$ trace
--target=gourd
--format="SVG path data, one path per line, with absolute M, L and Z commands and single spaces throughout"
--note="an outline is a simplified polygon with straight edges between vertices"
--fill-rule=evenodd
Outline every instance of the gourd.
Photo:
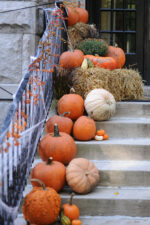
M 112 94 L 106 90 L 101 88 L 99 89 L 94 89 L 88 93 L 88 94 L 85 99 L 84 103 L 85 107 L 85 109 L 88 115 L 95 120 L 100 121 L 107 120 L 111 119 L 109 118 L 114 115 L 116 110 L 116 102 Z
M 66 215 L 65 217 L 64 213 L 62 209 L 60 217 L 60 221 L 62 225 L 71 225 L 71 221 Z
M 117 65 L 116 60 L 114 58 L 110 57 L 92 56 L 94 55 L 85 55 L 84 58 L 89 58 L 93 63 L 95 67 L 101 67 L 99 68 L 109 69 L 111 70 L 116 69 Z
M 77 49 L 72 51 L 67 51 L 63 52 L 60 56 L 60 66 L 67 69 L 71 69 L 75 68 L 80 67 L 84 59 L 84 55 L 82 51 Z
M 56 161 L 62 162 L 63 164 L 67 164 L 75 157 L 77 150 L 76 144 L 72 137 L 66 133 L 62 132 L 59 132 L 59 130 L 57 124 L 55 124 L 54 127 L 54 133 L 49 133 L 42 138 L 39 144 L 38 148 L 38 152 L 43 161 L 46 161 L 50 158 L 48 157 L 53 157 L 53 160 Z
M 63 211 L 65 216 L 66 216 L 71 220 L 78 219 L 80 215 L 80 212 L 78 206 L 74 204 L 72 204 L 72 201 L 74 194 L 73 192 L 70 197 L 70 199 L 69 203 L 67 203 L 63 204 Z
M 95 137 L 96 129 L 95 121 L 92 119 L 86 116 L 82 116 L 78 118 L 75 122 L 73 128 L 73 135 L 75 138 L 76 139 L 82 141 L 86 141 L 90 140 Z
M 47 122 L 46 121 L 45 129 L 47 133 L 55 132 L 54 131 L 54 124 L 57 124 L 58 126 L 58 128 L 60 132 L 64 132 L 68 134 L 70 134 L 72 130 L 73 126 L 73 123 L 71 119 L 67 117 L 65 117 L 65 114 L 70 114 L 70 112 L 64 112 L 63 114 L 59 115 L 55 115 L 49 118 Z
M 22 208 L 23 212 L 24 218 L 31 223 L 41 225 L 48 225 L 53 223 L 56 222 L 57 219 L 60 212 L 61 204 L 61 200 L 60 196 L 54 189 L 49 187 L 45 187 L 45 186 L 41 181 L 37 180 L 36 181 L 40 183 L 42 187 L 34 187 L 31 192 L 26 195 L 25 198 Z
M 86 38 L 88 39 L 85 39 L 79 43 L 78 48 L 79 49 L 86 55 L 93 55 L 93 56 L 97 54 L 97 55 L 101 56 L 105 56 L 107 54 L 108 50 L 108 44 L 102 39 L 90 38 Z
M 65 112 L 70 112 L 70 114 L 65 114 L 65 116 L 71 118 L 69 119 L 75 120 L 82 115 L 83 115 L 84 111 L 84 101 L 82 97 L 80 95 L 76 94 L 66 94 L 62 96 L 59 100 L 57 104 L 57 111 L 59 115 L 60 115 Z
M 78 17 L 78 22 L 81 22 L 86 24 L 88 21 L 88 15 L 89 17 L 88 12 L 87 10 L 83 8 L 78 7 L 74 9 L 77 11 Z
M 94 163 L 85 158 L 74 158 L 68 165 L 66 171 L 66 179 L 68 184 L 72 189 L 74 191 L 81 194 L 85 194 L 91 192 L 95 186 L 96 186 L 100 179 L 99 171 L 98 170 L 94 164 Z
M 72 225 L 82 225 L 82 221 L 78 219 L 74 219 L 76 220 L 72 220 Z
M 62 163 L 57 161 L 53 161 L 53 159 L 54 158 L 50 157 L 47 162 L 43 162 L 39 163 L 32 169 L 31 174 L 31 180 L 34 178 L 41 180 L 46 186 L 47 187 L 51 187 L 55 189 L 58 193 L 64 186 L 66 181 L 66 167 Z M 35 186 L 39 186 L 39 183 L 34 181 L 31 181 L 32 185 Z
M 116 66 L 117 64 L 116 68 L 122 68 L 124 66 L 126 59 L 125 53 L 124 53 L 123 49 L 122 49 L 118 47 L 113 46 L 109 46 L 108 48 L 108 52 L 106 56 L 109 57 L 113 57 L 116 61 Z

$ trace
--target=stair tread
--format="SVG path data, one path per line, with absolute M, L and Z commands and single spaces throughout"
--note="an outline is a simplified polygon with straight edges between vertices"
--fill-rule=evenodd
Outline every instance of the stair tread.
M 94 121 L 97 123 L 103 123 L 101 124 L 106 123 L 106 124 L 109 123 L 130 123 L 135 124 L 133 123 L 138 124 L 150 124 L 150 118 L 148 117 L 111 117 L 109 120 L 105 121 Z
M 108 140 L 102 141 L 97 141 L 93 140 L 87 141 L 75 141 L 77 145 L 81 144 L 96 145 L 110 145 L 108 144 L 114 145 L 118 144 L 121 145 L 119 144 L 124 145 L 136 145 L 134 146 L 141 145 L 150 145 L 150 138 L 109 138 Z
M 150 217 L 137 217 L 119 216 L 80 216 L 80 218 L 82 222 L 83 225 L 117 225 L 115 224 L 124 225 L 149 225 L 150 221 Z M 22 214 L 19 214 L 18 217 L 15 222 L 15 225 L 26 225 L 26 223 L 24 219 Z M 61 223 L 55 223 L 52 225 L 58 225 Z
M 150 187 L 130 187 L 125 186 L 119 187 L 113 187 L 97 186 L 93 191 L 87 194 L 81 195 L 83 194 L 76 194 L 74 197 L 74 199 L 114 199 L 135 200 L 150 200 Z M 59 192 L 59 193 L 63 199 L 68 199 L 72 190 L 67 186 L 65 186 L 63 190 L 64 191 Z M 32 189 L 32 185 L 30 184 L 29 183 L 26 187 L 24 193 L 23 191 L 23 196 L 26 196 Z

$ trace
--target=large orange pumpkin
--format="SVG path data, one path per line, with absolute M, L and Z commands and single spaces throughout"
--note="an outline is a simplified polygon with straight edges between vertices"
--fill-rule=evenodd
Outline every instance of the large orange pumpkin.
M 82 51 L 77 49 L 73 51 L 67 51 L 63 52 L 60 56 L 60 66 L 67 69 L 71 69 L 75 68 L 80 67 L 84 59 L 84 55 Z
M 54 132 L 54 124 L 57 124 L 58 126 L 58 128 L 60 132 L 64 132 L 70 134 L 72 130 L 73 124 L 72 120 L 70 118 L 63 116 L 66 114 L 70 114 L 70 112 L 65 112 L 64 114 L 60 115 L 55 115 L 49 118 L 47 122 L 46 121 L 45 129 L 47 133 L 51 133 Z
M 31 223 L 41 225 L 48 225 L 53 223 L 56 222 L 57 219 L 59 215 L 61 206 L 61 199 L 59 194 L 52 188 L 46 187 L 46 189 L 44 184 L 43 183 L 43 188 L 41 187 L 34 187 L 30 193 L 26 195 L 22 209 L 23 209 L 23 214 L 25 219 Z
M 97 56 L 89 55 L 85 55 L 84 58 L 87 58 L 93 62 L 94 66 L 106 69 L 110 69 L 111 70 L 116 69 L 117 65 L 115 59 L 111 57 L 105 57 Z
M 78 118 L 75 122 L 73 128 L 73 135 L 75 138 L 76 139 L 82 141 L 86 141 L 90 140 L 95 137 L 96 132 L 96 128 L 95 121 L 92 119 L 86 116 L 82 116 Z
M 66 179 L 66 167 L 62 163 L 57 161 L 53 161 L 52 157 L 50 158 L 49 158 L 47 162 L 43 162 L 39 163 L 32 169 L 31 174 L 31 182 L 33 186 L 40 186 L 38 182 L 34 181 L 32 181 L 32 178 L 35 178 L 41 180 L 46 186 L 47 187 L 51 187 L 55 189 L 58 192 L 64 187 Z
M 74 120 L 83 115 L 84 111 L 84 101 L 82 97 L 80 95 L 76 94 L 66 94 L 62 96 L 59 100 L 57 106 L 57 111 L 59 115 L 65 112 L 70 112 L 70 114 L 66 114 L 65 116 L 71 118 L 73 120 Z
M 107 57 L 113 57 L 116 61 L 116 68 L 122 68 L 124 66 L 126 58 L 125 54 L 123 50 L 124 49 L 122 49 L 118 47 L 113 46 L 109 46 L 108 48 L 108 52 L 106 56 Z
M 39 154 L 43 161 L 47 161 L 50 157 L 52 157 L 54 161 L 58 161 L 64 163 L 62 164 L 67 164 L 75 157 L 77 150 L 76 144 L 72 137 L 66 133 L 62 132 L 59 132 L 57 124 L 55 124 L 54 133 L 49 133 L 42 138 L 39 144 L 38 149 Z

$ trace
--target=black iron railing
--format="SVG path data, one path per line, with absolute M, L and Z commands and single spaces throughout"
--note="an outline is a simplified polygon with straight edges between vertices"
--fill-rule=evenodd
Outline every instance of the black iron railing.
M 13 225 L 14 221 L 17 216 L 20 203 L 34 157 L 38 143 L 42 133 L 44 125 L 53 97 L 53 73 L 59 65 L 59 57 L 64 48 L 64 40 L 63 36 L 65 23 L 62 17 L 62 9 L 61 11 L 57 4 L 54 9 L 45 9 L 46 21 L 46 29 L 39 43 L 35 57 L 33 57 L 27 73 L 22 80 L 15 95 L 14 96 L 13 101 L 0 133 L 0 225 Z

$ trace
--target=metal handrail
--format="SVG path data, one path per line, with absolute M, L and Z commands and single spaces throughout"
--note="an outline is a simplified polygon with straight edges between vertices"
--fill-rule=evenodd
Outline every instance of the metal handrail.
M 64 48 L 63 38 L 62 38 L 64 31 L 64 21 L 62 17 L 62 12 L 57 5 L 52 9 L 45 9 L 45 12 L 47 24 L 46 29 L 39 43 L 36 54 L 33 58 L 33 62 L 29 65 L 28 70 L 21 82 L 16 93 L 13 97 L 13 101 L 0 132 L 0 225 L 13 225 L 14 221 L 17 216 L 19 207 L 27 180 L 37 147 L 39 141 L 43 131 L 44 126 L 53 97 L 53 75 L 56 69 L 59 65 L 59 57 Z

